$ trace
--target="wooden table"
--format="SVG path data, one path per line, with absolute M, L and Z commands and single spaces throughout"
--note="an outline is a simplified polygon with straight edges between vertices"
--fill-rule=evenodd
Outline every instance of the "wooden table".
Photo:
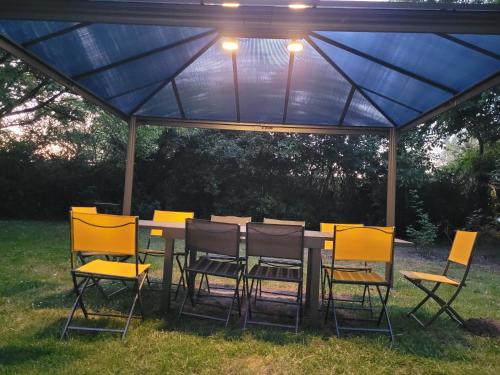
M 320 279 L 321 257 L 321 250 L 324 246 L 324 240 L 333 238 L 333 233 L 305 230 L 304 235 L 304 246 L 308 251 L 307 273 L 306 280 L 306 298 L 305 305 L 310 317 L 313 322 L 319 321 L 319 298 L 321 281 Z M 185 223 L 161 222 L 157 222 L 149 220 L 139 220 L 139 227 L 149 229 L 162 229 L 165 242 L 165 249 L 162 286 L 161 311 L 165 314 L 170 308 L 174 245 L 174 240 L 179 239 L 185 240 Z M 241 239 L 244 239 L 246 234 L 246 226 L 240 226 Z M 406 241 L 396 239 L 396 244 L 412 244 Z

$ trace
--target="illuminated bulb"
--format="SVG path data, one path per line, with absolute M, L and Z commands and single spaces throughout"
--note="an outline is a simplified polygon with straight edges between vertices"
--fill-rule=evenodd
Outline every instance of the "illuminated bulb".
M 238 42 L 235 40 L 225 40 L 222 45 L 223 49 L 230 51 L 234 51 L 238 49 Z
M 303 50 L 303 45 L 300 41 L 296 40 L 292 40 L 287 46 L 288 51 L 293 52 L 299 52 Z
M 226 3 L 222 3 L 223 8 L 224 7 L 233 8 L 237 8 L 241 5 L 239 3 L 235 2 L 228 2 Z
M 293 3 L 295 4 L 290 4 L 287 6 L 291 9 L 297 10 L 309 8 L 312 7 L 309 5 L 297 3 Z

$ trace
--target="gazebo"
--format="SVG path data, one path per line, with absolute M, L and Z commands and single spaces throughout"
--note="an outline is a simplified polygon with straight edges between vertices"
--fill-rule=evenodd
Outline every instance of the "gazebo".
M 242 0 L 238 2 L 181 0 L 75 0 L 19 1 L 5 0 L 0 3 L 0 47 L 4 49 L 128 123 L 129 132 L 123 207 L 123 214 L 129 214 L 131 209 L 136 131 L 138 126 L 155 125 L 250 131 L 261 131 L 330 134 L 378 134 L 389 138 L 386 225 L 395 225 L 396 149 L 399 134 L 500 83 L 500 5 L 419 4 L 342 1 Z

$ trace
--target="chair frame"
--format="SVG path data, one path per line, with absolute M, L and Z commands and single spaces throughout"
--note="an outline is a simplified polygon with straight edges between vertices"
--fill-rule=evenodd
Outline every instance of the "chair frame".
M 184 266 L 185 278 L 187 286 L 187 291 L 181 304 L 178 316 L 178 321 L 184 315 L 201 318 L 203 318 L 225 322 L 225 328 L 229 323 L 235 302 L 237 302 L 239 316 L 241 317 L 241 309 L 240 284 L 243 278 L 243 265 L 239 256 L 240 228 L 238 224 L 212 222 L 208 220 L 194 219 L 186 219 L 186 253 Z M 208 256 L 201 256 L 197 258 L 197 251 L 206 252 L 206 249 L 198 248 L 191 248 L 189 244 L 190 233 L 189 228 L 191 222 L 202 222 L 227 226 L 236 229 L 237 240 L 235 248 L 235 257 L 225 256 L 214 260 Z M 226 317 L 223 318 L 216 316 L 183 311 L 188 298 L 190 299 L 193 309 L 201 297 L 200 291 L 204 277 L 208 287 L 208 276 L 220 277 L 235 280 L 235 285 L 232 296 L 214 295 L 209 291 L 207 297 L 226 298 L 231 298 L 231 302 Z M 192 268 L 191 262 L 196 262 L 203 258 L 208 259 L 209 262 L 228 262 L 235 263 L 237 268 L 237 274 L 234 276 L 217 274 L 209 271 L 203 272 Z M 196 297 L 194 292 L 196 281 L 196 277 L 199 273 L 202 276 Z M 223 289 L 221 288 L 211 288 L 214 289 Z
M 436 294 L 436 292 L 441 285 L 447 283 L 435 282 L 435 285 L 430 289 L 423 285 L 423 280 L 418 280 L 403 276 L 409 281 L 418 288 L 425 292 L 426 296 L 408 313 L 408 316 L 412 317 L 418 324 L 424 328 L 429 327 L 438 317 L 444 313 L 446 313 L 449 317 L 460 325 L 464 325 L 465 321 L 451 305 L 458 296 L 462 288 L 466 286 L 465 282 L 469 273 L 472 262 L 474 247 L 474 242 L 469 256 L 467 264 L 465 265 L 452 261 L 448 259 L 441 275 L 446 277 L 451 263 L 465 266 L 465 269 L 455 291 L 447 301 Z M 424 322 L 417 317 L 416 313 L 420 308 L 426 304 L 429 299 L 434 300 L 440 307 L 438 311 L 426 322 Z
M 70 249 L 71 275 L 73 283 L 73 289 L 76 295 L 76 298 L 65 324 L 61 336 L 61 340 L 68 337 L 68 331 L 103 332 L 120 333 L 123 340 L 124 339 L 129 327 L 132 318 L 139 318 L 144 321 L 144 314 L 141 291 L 147 276 L 147 268 L 143 273 L 139 274 L 138 250 L 138 218 L 135 216 L 135 222 L 126 224 L 127 225 L 135 225 L 135 263 L 136 277 L 121 277 L 76 271 L 74 259 L 74 249 L 73 222 L 74 218 L 70 210 Z M 120 281 L 126 285 L 126 282 L 133 282 L 132 295 L 132 304 L 127 314 L 117 314 L 94 312 L 89 312 L 85 306 L 83 299 L 84 294 L 88 287 L 90 279 L 95 283 L 94 279 L 101 280 Z M 119 318 L 126 318 L 125 327 L 121 329 L 105 328 L 71 325 L 78 306 L 82 311 L 86 320 L 91 316 L 101 316 Z M 140 316 L 134 315 L 134 311 L 137 303 L 139 304 Z M 95 227 L 108 228 L 114 228 L 111 226 L 101 226 L 84 222 L 87 224 Z M 125 289 L 121 287 L 115 294 Z M 80 284 L 77 278 L 82 278 Z M 82 221 L 81 219 L 76 219 Z M 100 254 L 105 255 L 105 253 Z
M 246 309 L 243 329 L 246 329 L 247 324 L 270 326 L 294 329 L 295 333 L 298 333 L 302 312 L 303 287 L 304 277 L 303 279 L 304 265 L 304 226 L 300 225 L 265 223 L 247 223 L 246 246 L 246 254 L 245 269 L 243 277 L 246 291 L 247 303 L 247 311 Z M 299 281 L 293 281 L 279 280 L 272 278 L 250 276 L 248 267 L 249 263 L 249 236 L 248 226 L 254 224 L 269 226 L 285 226 L 302 230 L 300 250 L 301 257 L 299 263 L 295 265 L 277 262 L 278 263 L 268 262 L 261 262 L 260 255 L 257 266 L 261 266 L 261 264 L 266 264 L 270 267 L 281 268 L 298 268 L 300 277 Z M 255 280 L 257 281 L 254 300 L 254 305 L 259 301 L 274 303 L 296 305 L 296 310 L 295 325 L 290 325 L 254 320 L 252 316 L 252 294 Z M 296 302 L 274 300 L 261 298 L 257 298 L 257 294 L 262 295 L 262 281 L 266 280 L 293 283 L 298 283 L 296 299 Z M 289 294 L 274 292 L 265 292 L 270 294 L 279 295 L 290 296 Z M 251 283 L 249 287 L 249 279 L 251 279 Z
M 389 269 L 383 282 L 343 280 L 333 279 L 334 271 L 347 272 L 354 272 L 352 271 L 343 271 L 338 269 L 335 265 L 335 254 L 337 243 L 335 240 L 338 232 L 360 229 L 368 229 L 382 231 L 387 234 L 382 228 L 378 227 L 362 226 L 364 227 L 351 227 L 338 230 L 334 226 L 334 234 L 333 239 L 334 245 L 332 251 L 332 263 L 330 269 L 330 273 L 328 276 L 329 293 L 325 316 L 325 323 L 327 322 L 330 308 L 332 305 L 332 313 L 335 325 L 336 334 L 340 339 L 340 331 L 346 331 L 384 333 L 388 333 L 392 344 L 394 341 L 394 335 L 390 319 L 389 310 L 387 305 L 393 281 L 394 251 L 394 229 L 391 235 L 391 260 L 388 265 Z M 364 327 L 359 327 L 341 326 L 338 320 L 336 310 L 345 308 L 336 306 L 338 299 L 333 296 L 333 284 L 356 285 L 361 285 L 369 288 L 372 286 L 376 288 L 382 307 L 380 312 L 377 318 L 365 319 L 362 321 L 375 322 L 378 328 Z M 380 328 L 384 315 L 386 319 L 387 328 Z M 385 295 L 381 292 L 381 287 L 385 287 Z M 358 302 L 356 301 L 348 301 L 351 302 Z
M 357 303 L 361 304 L 361 307 L 356 307 L 352 306 L 348 307 L 343 307 L 343 309 L 356 310 L 367 310 L 373 313 L 373 309 L 371 296 L 371 292 L 369 286 L 364 286 L 362 295 L 361 299 L 355 299 L 354 297 L 350 299 L 344 298 L 336 298 L 334 297 L 336 301 L 342 302 Z M 325 298 L 326 292 L 326 285 L 328 281 L 328 269 L 331 267 L 328 265 L 324 265 L 322 255 L 321 260 L 320 276 L 321 278 L 321 299 L 323 307 L 328 298 Z M 364 266 L 336 266 L 337 270 L 356 272 L 360 271 L 371 272 L 372 268 L 367 266 L 367 262 L 364 262 Z M 344 227 L 353 225 L 353 227 L 364 226 L 359 224 L 330 223 L 321 223 L 321 225 L 326 224 L 330 224 L 334 226 L 341 225 Z M 367 309 L 365 306 L 366 296 L 368 299 L 369 306 Z M 331 252 L 332 249 L 325 249 L 323 250 Z

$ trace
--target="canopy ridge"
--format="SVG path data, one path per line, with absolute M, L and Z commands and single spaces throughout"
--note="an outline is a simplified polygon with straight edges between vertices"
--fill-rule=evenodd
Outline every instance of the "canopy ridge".
M 26 48 L 32 46 L 41 42 L 49 40 L 56 37 L 61 36 L 68 33 L 73 32 L 84 27 L 91 25 L 91 23 L 87 22 L 83 22 L 71 26 L 66 28 L 60 29 L 58 30 L 39 37 L 26 42 L 22 43 L 22 46 Z
M 498 60 L 500 60 L 500 55 L 497 54 L 489 50 L 483 48 L 476 45 L 460 39 L 446 33 L 436 33 L 438 36 L 446 39 L 457 44 L 485 55 L 494 58 Z
M 293 69 L 295 54 L 294 52 L 290 52 L 289 62 L 288 69 L 287 81 L 286 85 L 285 98 L 282 123 L 285 124 L 287 119 L 287 115 L 289 103 L 291 84 L 292 79 Z
M 435 81 L 417 74 L 408 70 L 395 65 L 346 45 L 328 38 L 315 32 L 311 32 L 312 36 L 336 47 L 378 64 L 414 79 L 427 84 L 454 95 L 458 93 L 457 90 L 448 86 Z
M 237 65 L 236 52 L 232 50 L 231 56 L 233 72 L 233 82 L 235 94 L 235 105 L 237 121 L 240 122 L 240 106 L 239 91 L 238 76 Z
M 190 65 L 195 61 L 202 55 L 220 39 L 220 35 L 218 33 L 217 36 L 209 42 L 196 53 L 184 64 L 171 75 L 167 79 L 163 80 L 159 87 L 155 89 L 152 93 L 148 95 L 138 104 L 129 112 L 133 115 L 137 112 L 152 98 L 167 85 L 181 73 Z
M 180 96 L 177 86 L 175 78 L 173 78 L 171 82 L 172 83 L 172 87 L 176 101 L 182 119 L 186 119 L 185 111 L 184 110 Z
M 358 84 L 339 67 L 309 36 L 304 37 L 310 45 L 339 73 L 346 80 L 353 86 L 354 86 L 363 98 L 365 99 L 386 118 L 393 127 L 396 127 L 396 122 L 377 104 L 363 91 L 359 88 Z
M 125 64 L 142 59 L 149 56 L 159 53 L 202 38 L 216 32 L 213 28 L 210 30 L 206 31 L 165 45 L 131 56 L 100 67 L 95 69 L 89 70 L 76 75 L 71 78 L 75 80 L 80 80 L 87 77 L 119 66 Z
M 412 106 L 406 104 L 400 101 L 393 98 L 391 98 L 376 91 L 363 86 L 359 85 L 359 88 L 363 90 L 385 99 L 396 104 L 406 108 L 417 113 L 422 113 L 424 112 Z
M 339 125 L 341 126 L 344 124 L 344 120 L 350 106 L 353 96 L 355 92 L 355 87 L 352 85 L 346 100 L 343 110 L 339 119 Z

